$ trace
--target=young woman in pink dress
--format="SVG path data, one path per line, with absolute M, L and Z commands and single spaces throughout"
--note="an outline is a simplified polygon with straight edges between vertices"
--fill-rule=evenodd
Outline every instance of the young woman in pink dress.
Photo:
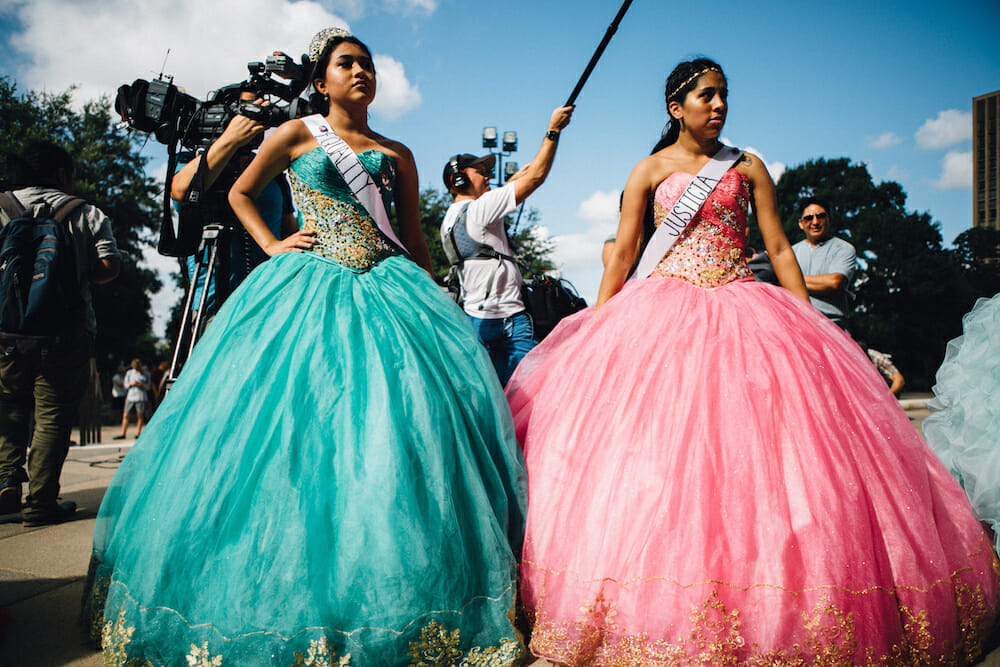
M 690 224 L 648 277 L 626 280 L 638 254 L 647 208 L 658 224 L 717 150 L 727 113 L 727 83 L 720 67 L 707 59 L 679 64 L 666 83 L 669 130 L 652 155 L 637 165 L 626 186 L 618 235 L 594 308 L 567 319 L 523 361 L 506 389 L 528 466 L 530 498 L 522 566 L 522 600 L 534 625 L 530 648 L 539 658 L 570 665 L 835 665 L 966 664 L 980 655 L 995 635 L 1000 590 L 1000 564 L 961 490 L 914 429 L 859 346 L 809 304 L 801 274 L 779 221 L 771 178 L 759 157 L 747 153 L 728 169 Z M 751 204 L 782 287 L 754 282 L 744 259 L 748 209 Z

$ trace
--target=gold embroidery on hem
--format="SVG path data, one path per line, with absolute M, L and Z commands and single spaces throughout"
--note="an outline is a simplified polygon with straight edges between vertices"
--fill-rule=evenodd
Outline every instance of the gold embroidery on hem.
M 299 652 L 294 652 L 295 663 L 291 667 L 346 667 L 350 664 L 351 656 L 349 653 L 340 658 L 331 651 L 328 639 L 324 637 L 319 640 L 311 640 L 309 649 L 305 655 Z
M 967 585 L 957 573 L 952 579 L 959 625 L 946 637 L 933 637 L 926 609 L 915 614 L 907 605 L 899 605 L 901 638 L 897 643 L 879 653 L 874 646 L 862 647 L 856 636 L 856 623 L 852 613 L 838 609 L 827 595 L 822 595 L 810 611 L 802 613 L 801 632 L 803 641 L 786 649 L 766 650 L 756 644 L 748 645 L 742 632 L 739 609 L 727 609 L 714 588 L 700 606 L 692 604 L 689 631 L 673 640 L 651 638 L 645 633 L 629 633 L 615 621 L 614 604 L 605 603 L 603 586 L 593 593 L 593 603 L 583 606 L 576 620 L 558 623 L 545 618 L 545 583 L 538 597 L 537 609 L 528 612 L 536 621 L 530 648 L 535 655 L 567 664 L 613 665 L 617 667 L 685 667 L 697 665 L 742 665 L 778 667 L 804 667 L 810 665 L 837 667 L 860 664 L 876 667 L 907 665 L 967 665 L 979 657 L 998 609 L 990 609 L 981 587 Z
M 141 613 L 152 611 L 164 611 L 171 612 L 189 629 L 207 628 L 213 630 L 225 641 L 258 635 L 273 635 L 286 642 L 295 640 L 301 633 L 319 631 L 330 632 L 349 637 L 355 633 L 369 631 L 376 631 L 393 633 L 400 636 L 410 631 L 411 627 L 419 623 L 428 616 L 439 615 L 463 615 L 467 607 L 479 601 L 500 602 L 513 588 L 513 584 L 496 597 L 492 597 L 484 595 L 471 598 L 460 610 L 430 610 L 411 620 L 400 630 L 375 626 L 364 626 L 348 631 L 328 627 L 314 626 L 303 628 L 290 637 L 277 632 L 264 630 L 228 636 L 219 631 L 212 623 L 192 624 L 181 614 L 176 610 L 169 607 L 160 606 L 146 607 L 142 605 L 131 595 L 123 582 L 112 580 L 105 590 L 109 590 L 111 586 L 119 586 L 125 589 L 124 595 L 135 607 Z
M 429 624 L 421 629 L 421 641 L 410 643 L 411 654 L 417 667 L 443 666 L 476 667 L 512 667 L 519 663 L 524 653 L 524 643 L 512 622 L 511 627 L 517 639 L 501 638 L 497 646 L 474 646 L 464 653 L 459 649 L 460 630 L 447 631 L 437 620 L 431 620 Z M 137 628 L 126 623 L 126 610 L 123 606 L 119 611 L 116 620 L 104 623 L 101 633 L 105 667 L 153 667 L 141 657 L 128 657 L 128 647 Z M 351 663 L 351 655 L 338 656 L 331 651 L 328 637 L 310 641 L 310 646 L 306 653 L 293 651 L 295 661 L 290 667 L 348 667 Z M 287 638 L 278 633 L 261 631 L 223 638 L 224 642 L 256 635 L 272 635 L 289 643 L 304 632 L 319 630 L 328 630 L 349 638 L 352 634 L 365 630 L 383 630 L 402 636 L 418 619 L 408 622 L 403 631 L 378 628 L 358 628 L 349 632 L 333 630 L 328 628 L 306 628 Z M 207 640 L 200 645 L 193 644 L 185 657 L 189 667 L 221 667 L 224 657 L 210 653 Z M 122 594 L 142 613 L 151 610 L 171 611 L 190 629 L 208 628 L 215 630 L 211 624 L 190 624 L 175 610 L 164 607 L 146 608 L 138 604 L 127 591 Z M 504 595 L 495 598 L 479 596 L 469 601 L 462 609 L 479 600 L 500 601 Z M 512 607 L 505 613 L 508 619 L 513 619 L 514 611 Z M 421 617 L 437 613 L 463 614 L 464 612 L 429 612 Z M 112 585 L 125 586 L 120 582 L 114 582 L 104 587 L 105 592 Z

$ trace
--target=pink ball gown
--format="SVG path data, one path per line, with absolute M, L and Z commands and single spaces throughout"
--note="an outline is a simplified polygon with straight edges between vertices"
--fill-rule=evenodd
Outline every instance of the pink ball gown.
M 523 602 L 534 625 L 530 647 L 536 655 L 571 665 L 855 665 L 968 664 L 994 639 L 1000 593 L 1000 565 L 963 492 L 908 421 L 870 361 L 850 337 L 804 301 L 782 288 L 753 281 L 744 258 L 750 182 L 730 169 L 691 226 L 648 279 L 631 281 L 596 314 L 590 308 L 566 320 L 523 361 L 506 390 L 529 472 L 529 506 L 521 572 Z M 674 173 L 656 188 L 654 210 L 658 222 L 691 181 L 691 174 Z

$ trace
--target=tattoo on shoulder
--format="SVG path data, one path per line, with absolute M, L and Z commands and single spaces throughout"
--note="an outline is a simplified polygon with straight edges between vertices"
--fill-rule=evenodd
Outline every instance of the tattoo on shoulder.
M 750 155 L 744 153 L 741 157 L 740 159 L 740 163 L 744 163 L 748 165 L 748 166 L 753 164 L 753 161 Z

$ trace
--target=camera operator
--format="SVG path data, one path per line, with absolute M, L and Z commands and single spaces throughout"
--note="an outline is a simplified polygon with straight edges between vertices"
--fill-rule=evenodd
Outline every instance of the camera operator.
M 221 135 L 207 149 L 196 154 L 190 152 L 179 155 L 179 168 L 172 179 L 171 196 L 176 204 L 183 201 L 196 178 L 201 162 L 204 161 L 204 206 L 216 207 L 219 218 L 213 221 L 223 223 L 229 231 L 228 287 L 223 295 L 231 293 L 254 267 L 265 261 L 268 257 L 244 230 L 226 202 L 228 191 L 235 179 L 253 158 L 254 154 L 249 145 L 265 131 L 266 125 L 241 114 L 232 118 Z M 255 201 L 272 233 L 279 239 L 297 231 L 298 227 L 293 211 L 290 188 L 283 174 L 267 184 Z M 216 304 L 216 276 L 213 276 L 206 299 L 206 311 L 213 314 L 220 304 Z M 199 274 L 191 310 L 198 308 L 205 276 Z M 187 271 L 190 279 L 194 279 L 197 263 L 196 256 L 187 257 Z M 254 101 L 254 92 L 245 90 L 239 97 L 246 101 Z M 226 243 L 222 243 L 218 251 L 224 252 Z M 223 267 L 227 264 L 223 262 L 216 268 Z

